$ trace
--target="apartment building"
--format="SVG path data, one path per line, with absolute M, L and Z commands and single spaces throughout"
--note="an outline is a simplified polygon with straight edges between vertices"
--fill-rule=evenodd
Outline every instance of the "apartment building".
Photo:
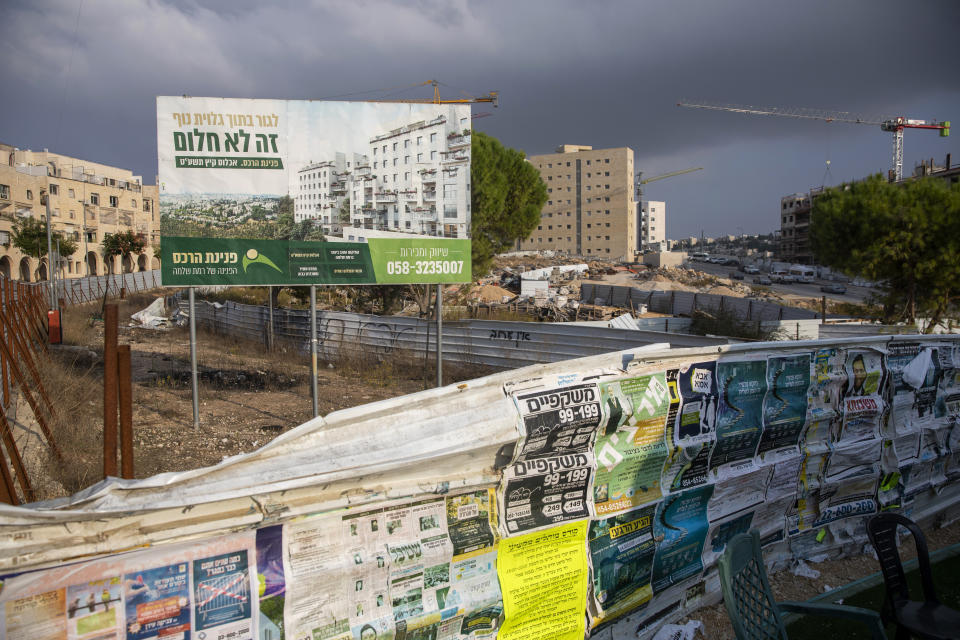
M 810 243 L 810 234 L 812 202 L 823 193 L 823 188 L 816 188 L 807 193 L 795 193 L 781 198 L 781 225 L 779 241 L 779 258 L 784 261 L 799 264 L 813 264 L 814 260 Z
M 27 281 L 48 279 L 48 265 L 46 256 L 40 260 L 22 253 L 12 243 L 12 225 L 18 218 L 31 217 L 46 220 L 46 206 L 41 203 L 41 194 L 49 194 L 52 229 L 77 242 L 78 249 L 73 255 L 60 257 L 59 276 L 65 278 L 159 269 L 159 260 L 153 256 L 152 247 L 160 245 L 157 186 L 142 185 L 142 178 L 127 170 L 46 151 L 35 152 L 0 143 L 0 275 Z M 139 255 L 104 259 L 101 253 L 101 242 L 105 235 L 132 230 L 146 242 L 147 248 Z
M 529 238 L 518 243 L 521 250 L 554 250 L 573 255 L 625 260 L 633 260 L 638 247 L 637 210 L 634 194 L 635 181 L 632 149 L 625 147 L 594 150 L 591 146 L 562 145 L 552 154 L 530 156 L 529 161 L 539 170 L 548 192 L 548 201 L 542 210 L 540 223 Z
M 470 231 L 470 170 L 471 126 L 469 117 L 457 117 L 457 110 L 452 106 L 446 113 L 429 120 L 412 122 L 371 137 L 367 148 L 361 153 L 336 153 L 334 158 L 307 165 L 298 172 L 298 189 L 295 201 L 296 220 L 315 219 L 335 234 L 350 235 L 349 228 L 457 238 L 468 238 Z
M 661 243 L 666 241 L 666 207 L 664 201 L 642 201 L 639 205 L 638 240 L 638 248 L 642 250 L 651 245 L 657 245 L 657 251 Z

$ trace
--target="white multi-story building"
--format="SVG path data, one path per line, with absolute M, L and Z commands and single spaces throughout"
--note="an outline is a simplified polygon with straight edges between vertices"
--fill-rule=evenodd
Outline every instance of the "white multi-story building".
M 457 118 L 457 111 L 452 106 L 446 113 L 430 120 L 414 122 L 373 137 L 365 155 L 337 153 L 335 159 L 310 164 L 300 170 L 295 210 L 296 221 L 315 219 L 333 232 L 335 226 L 343 226 L 343 236 L 347 237 L 348 227 L 372 230 L 461 238 L 470 237 L 470 161 L 471 133 L 469 117 Z
M 642 201 L 639 205 L 638 246 L 643 247 L 653 244 L 658 244 L 665 241 L 666 220 L 665 201 Z
M 311 163 L 298 171 L 298 192 L 295 199 L 295 221 L 300 222 L 309 219 L 315 219 L 326 225 L 342 222 L 338 217 L 340 210 L 346 199 L 349 192 L 347 181 L 352 178 L 354 171 L 363 166 L 366 160 L 365 156 L 337 152 L 333 160 Z

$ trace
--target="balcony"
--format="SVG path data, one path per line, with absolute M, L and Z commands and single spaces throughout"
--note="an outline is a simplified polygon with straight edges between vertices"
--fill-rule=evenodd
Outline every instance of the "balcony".
M 432 190 L 430 191 L 423 191 L 423 199 L 426 201 L 435 201 L 437 198 L 437 190 Z
M 452 134 L 448 136 L 448 143 L 447 141 L 448 148 L 453 149 L 463 147 L 469 147 L 471 144 L 471 136 L 465 136 L 461 134 Z

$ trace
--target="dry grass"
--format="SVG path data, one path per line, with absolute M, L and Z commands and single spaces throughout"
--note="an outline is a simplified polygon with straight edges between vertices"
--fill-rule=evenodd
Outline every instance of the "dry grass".
M 47 356 L 39 356 L 41 379 L 55 409 L 49 423 L 54 441 L 62 453 L 62 459 L 57 459 L 50 449 L 44 449 L 45 455 L 38 461 L 45 465 L 51 478 L 59 483 L 67 494 L 71 494 L 92 484 L 102 477 L 103 392 L 102 379 L 102 366 L 81 353 L 61 351 L 52 352 Z M 57 488 L 40 486 L 38 500 L 63 495 Z M 32 472 L 33 478 L 45 475 Z

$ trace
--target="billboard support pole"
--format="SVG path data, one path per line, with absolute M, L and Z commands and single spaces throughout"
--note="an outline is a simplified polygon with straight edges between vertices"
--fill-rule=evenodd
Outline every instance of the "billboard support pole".
M 437 321 L 437 331 L 436 340 L 437 346 L 436 357 L 437 379 L 437 387 L 443 386 L 442 357 L 442 292 L 443 284 L 437 284 L 437 301 L 436 305 Z
M 189 287 L 189 323 L 190 345 L 191 373 L 192 402 L 193 416 L 193 425 L 195 429 L 199 429 L 199 401 L 196 342 L 196 321 L 195 298 L 195 287 Z
M 316 285 L 310 285 L 310 327 L 311 335 L 310 339 L 311 357 L 311 379 L 312 405 L 313 417 L 319 416 L 318 401 L 318 369 L 317 320 Z
M 269 322 L 267 340 L 268 338 L 268 351 L 273 352 L 274 346 L 274 314 L 273 291 L 273 285 L 268 285 L 268 297 L 269 301 L 268 308 L 268 318 Z

